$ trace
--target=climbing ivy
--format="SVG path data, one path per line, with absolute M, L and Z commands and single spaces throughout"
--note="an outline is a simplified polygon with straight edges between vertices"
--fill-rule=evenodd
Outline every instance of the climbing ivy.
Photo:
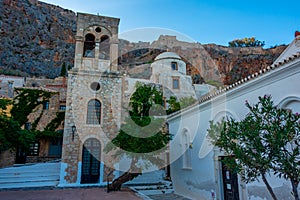
M 28 115 L 34 111 L 39 105 L 42 105 L 50 100 L 50 98 L 56 93 L 54 92 L 45 91 L 37 89 L 19 88 L 14 89 L 18 93 L 13 102 L 13 107 L 11 111 L 14 120 L 16 120 L 22 127 L 28 120 Z M 35 130 L 38 124 L 44 113 L 44 110 L 42 110 L 37 118 L 33 122 L 31 128 L 30 133 L 33 137 L 37 139 L 45 137 L 52 137 L 61 136 L 62 134 L 55 131 L 64 119 L 64 112 L 57 112 L 55 118 L 48 123 L 43 131 Z
M 32 127 L 30 127 L 34 130 L 35 130 L 39 122 L 43 115 L 44 111 L 43 109 L 40 114 L 34 121 L 32 124 Z
M 54 93 L 55 92 L 44 91 L 36 89 L 20 88 L 15 88 L 15 92 L 17 92 L 18 93 L 13 102 L 13 107 L 11 111 L 12 117 L 13 115 L 14 120 L 18 121 L 21 126 L 25 124 L 28 120 L 28 115 L 33 112 L 33 111 L 37 106 L 42 104 L 48 101 Z
M 53 137 L 59 137 L 64 133 L 55 131 L 59 126 L 63 122 L 65 113 L 63 112 L 57 112 L 56 117 L 49 122 L 43 131 L 35 130 L 42 117 L 44 113 L 43 109 L 32 124 L 31 130 L 22 130 L 21 128 L 28 120 L 28 115 L 32 113 L 37 109 L 39 105 L 43 105 L 45 102 L 49 101 L 51 97 L 55 94 L 55 92 L 43 91 L 38 89 L 20 88 L 14 88 L 17 95 L 13 100 L 0 99 L 0 152 L 12 148 L 21 148 L 25 150 L 29 148 L 29 144 L 42 138 Z M 13 105 L 10 114 L 6 107 L 11 104 Z
M 45 131 L 55 131 L 57 129 L 64 119 L 65 115 L 65 112 L 57 112 L 56 115 L 57 116 L 53 119 L 51 121 L 45 128 Z

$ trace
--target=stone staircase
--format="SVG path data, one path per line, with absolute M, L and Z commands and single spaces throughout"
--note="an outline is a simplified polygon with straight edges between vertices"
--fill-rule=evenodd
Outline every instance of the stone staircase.
M 59 182 L 60 170 L 60 162 L 51 162 L 47 163 L 28 164 L 24 165 L 16 165 L 12 167 L 0 169 L 0 189 L 18 188 L 31 187 L 52 187 L 57 186 Z
M 131 181 L 128 182 L 124 185 L 130 186 L 130 188 L 136 192 L 142 199 L 147 200 L 151 200 L 151 198 L 147 196 L 151 195 L 155 195 L 172 194 L 174 193 L 173 185 L 172 182 L 164 179 L 165 175 L 165 171 L 163 170 L 156 170 L 158 171 L 148 172 L 150 173 L 145 173 L 139 176 Z
M 163 170 L 156 170 L 156 171 L 145 173 L 135 178 L 131 181 L 127 182 L 126 185 L 152 185 L 159 184 L 165 181 L 164 179 L 165 175 L 165 171 Z

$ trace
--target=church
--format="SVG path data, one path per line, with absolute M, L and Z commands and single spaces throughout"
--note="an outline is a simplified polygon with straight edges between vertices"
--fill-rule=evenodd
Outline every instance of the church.
M 246 100 L 253 103 L 257 102 L 259 96 L 271 95 L 276 105 L 282 108 L 290 109 L 294 112 L 300 112 L 300 91 L 299 87 L 300 73 L 300 36 L 296 35 L 294 40 L 273 64 L 242 79 L 224 88 L 218 89 L 206 84 L 200 85 L 193 84 L 191 77 L 187 75 L 186 64 L 179 55 L 172 52 L 165 52 L 157 56 L 151 65 L 151 79 L 137 79 L 121 73 L 118 64 L 118 28 L 120 19 L 116 18 L 79 13 L 77 13 L 77 26 L 74 68 L 69 71 L 61 167 L 59 186 L 106 185 L 106 181 L 111 181 L 119 176 L 121 171 L 126 171 L 126 162 L 115 163 L 111 155 L 103 152 L 105 146 L 119 131 L 122 121 L 126 115 L 126 109 L 131 95 L 137 82 L 159 84 L 163 86 L 163 95 L 167 99 L 174 95 L 179 99 L 183 97 L 192 97 L 198 102 L 185 109 L 168 116 L 169 132 L 173 135 L 173 139 L 170 143 L 169 148 L 164 157 L 167 167 L 170 163 L 170 173 L 175 192 L 192 199 L 249 199 L 254 200 L 271 199 L 262 181 L 245 184 L 238 175 L 234 175 L 224 167 L 221 161 L 225 155 L 210 143 L 207 134 L 210 120 L 218 121 L 227 116 L 240 120 L 244 118 L 247 113 L 247 109 L 244 104 Z M 277 194 L 284 199 L 291 197 L 291 187 L 288 181 L 270 176 L 271 185 Z
M 192 98 L 196 101 L 203 93 L 207 93 L 215 87 L 204 84 L 193 84 L 191 76 L 187 75 L 186 64 L 177 53 L 169 52 L 165 52 L 160 54 L 156 57 L 151 65 L 151 77 L 147 79 L 130 78 L 126 73 L 121 74 L 118 64 L 118 31 L 119 19 L 115 18 L 79 13 L 77 15 L 77 27 L 74 66 L 69 72 L 68 80 L 62 156 L 60 179 L 60 186 L 101 185 L 105 185 L 110 181 L 119 176 L 121 171 L 127 171 L 129 163 L 125 160 L 119 163 L 115 163 L 111 154 L 103 153 L 103 147 L 117 135 L 124 117 L 128 116 L 126 109 L 137 82 L 146 83 L 154 83 L 163 86 L 163 95 L 166 100 L 172 96 L 179 99 L 186 97 Z M 169 165 L 169 152 L 165 152 L 162 158 L 166 162 L 165 166 Z M 146 171 L 152 171 L 156 168 L 151 168 Z
M 261 179 L 247 184 L 243 182 L 240 176 L 228 170 L 221 161 L 225 156 L 221 150 L 211 144 L 208 135 L 209 121 L 219 122 L 224 117 L 230 117 L 238 121 L 244 119 L 249 110 L 245 105 L 246 100 L 252 105 L 258 102 L 258 96 L 271 95 L 275 105 L 284 109 L 290 109 L 293 113 L 300 112 L 300 36 L 295 33 L 295 38 L 282 54 L 277 59 L 273 64 L 263 69 L 252 74 L 247 77 L 219 90 L 211 92 L 200 99 L 199 104 L 169 116 L 168 120 L 169 124 L 170 133 L 175 135 L 170 145 L 171 176 L 175 192 L 183 196 L 193 199 L 246 199 L 255 200 L 272 199 L 263 182 Z M 291 194 L 292 188 L 289 180 L 281 179 L 271 176 L 267 176 L 268 180 L 275 193 L 279 199 L 294 199 Z

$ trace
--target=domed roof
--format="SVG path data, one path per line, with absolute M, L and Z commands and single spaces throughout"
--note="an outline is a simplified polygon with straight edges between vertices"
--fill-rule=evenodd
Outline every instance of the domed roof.
M 155 60 L 166 59 L 181 59 L 180 56 L 179 57 L 176 53 L 172 52 L 165 52 L 160 54 L 153 60 L 157 61 Z

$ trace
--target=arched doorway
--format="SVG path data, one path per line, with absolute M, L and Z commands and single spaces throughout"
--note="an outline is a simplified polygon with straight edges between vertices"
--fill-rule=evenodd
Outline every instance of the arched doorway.
M 100 166 L 101 150 L 101 146 L 100 142 L 96 139 L 94 138 L 90 138 L 85 141 L 83 146 L 82 159 L 82 168 L 81 179 L 81 183 L 97 183 L 99 182 L 100 172 Z

